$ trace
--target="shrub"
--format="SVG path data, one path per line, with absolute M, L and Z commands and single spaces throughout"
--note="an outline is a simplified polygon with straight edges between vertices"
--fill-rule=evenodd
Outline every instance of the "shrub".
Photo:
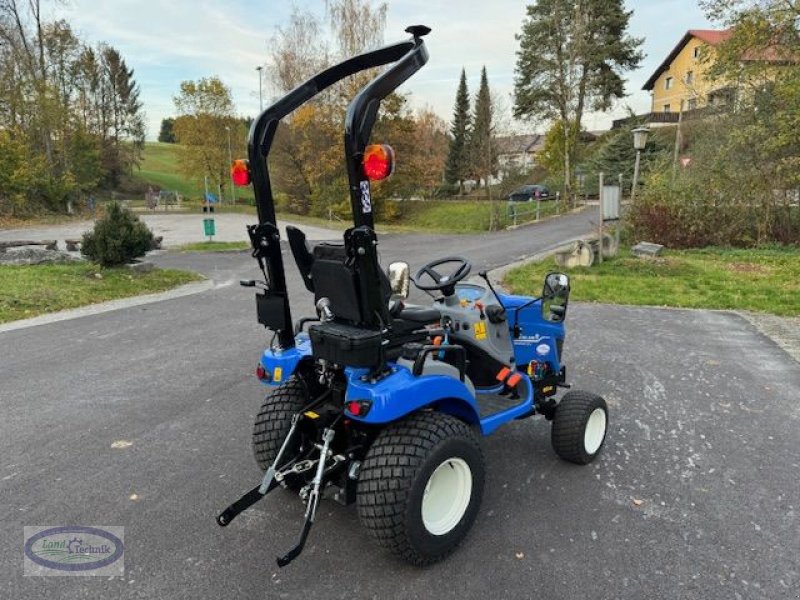
M 131 262 L 133 259 L 143 255 L 154 246 L 154 240 L 152 232 L 132 213 L 115 202 L 108 205 L 105 216 L 97 221 L 93 230 L 84 234 L 82 244 L 82 253 L 92 261 L 103 266 L 115 266 Z

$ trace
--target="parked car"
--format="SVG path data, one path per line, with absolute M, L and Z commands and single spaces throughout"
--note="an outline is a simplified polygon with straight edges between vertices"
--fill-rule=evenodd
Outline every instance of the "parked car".
M 543 185 L 534 184 L 532 185 L 525 185 L 512 192 L 508 197 L 508 200 L 514 202 L 524 202 L 533 201 L 537 199 L 544 200 L 548 200 L 552 199 L 549 189 Z

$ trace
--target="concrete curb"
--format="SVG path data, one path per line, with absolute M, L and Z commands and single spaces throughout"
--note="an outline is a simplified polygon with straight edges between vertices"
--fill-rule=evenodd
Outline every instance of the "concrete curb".
M 11 331 L 99 314 L 132 307 L 178 298 L 203 292 L 215 288 L 214 282 L 209 280 L 184 285 L 169 291 L 132 297 L 109 301 L 42 315 L 32 318 L 15 321 L 0 325 L 0 333 Z

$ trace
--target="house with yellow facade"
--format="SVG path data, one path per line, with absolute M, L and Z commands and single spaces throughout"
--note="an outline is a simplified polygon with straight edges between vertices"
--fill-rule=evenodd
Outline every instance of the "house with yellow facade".
M 687 32 L 646 82 L 642 89 L 650 92 L 652 99 L 651 112 L 677 115 L 682 112 L 694 110 L 712 104 L 730 101 L 731 88 L 722 83 L 712 81 L 708 76 L 708 71 L 714 60 L 715 48 L 730 37 L 732 30 L 708 30 L 692 29 Z M 668 122 L 674 119 L 663 119 Z

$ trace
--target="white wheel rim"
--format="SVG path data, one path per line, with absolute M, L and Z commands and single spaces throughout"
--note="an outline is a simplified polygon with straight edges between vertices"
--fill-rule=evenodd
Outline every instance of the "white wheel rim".
M 587 454 L 592 455 L 596 453 L 600 447 L 605 437 L 607 418 L 604 409 L 597 407 L 590 415 L 585 428 L 584 435 L 584 447 Z
M 472 475 L 469 465 L 462 458 L 449 458 L 439 465 L 428 480 L 423 497 L 421 510 L 423 523 L 428 532 L 434 535 L 443 535 L 448 533 L 456 527 L 463 517 L 468 507 L 472 491 Z

